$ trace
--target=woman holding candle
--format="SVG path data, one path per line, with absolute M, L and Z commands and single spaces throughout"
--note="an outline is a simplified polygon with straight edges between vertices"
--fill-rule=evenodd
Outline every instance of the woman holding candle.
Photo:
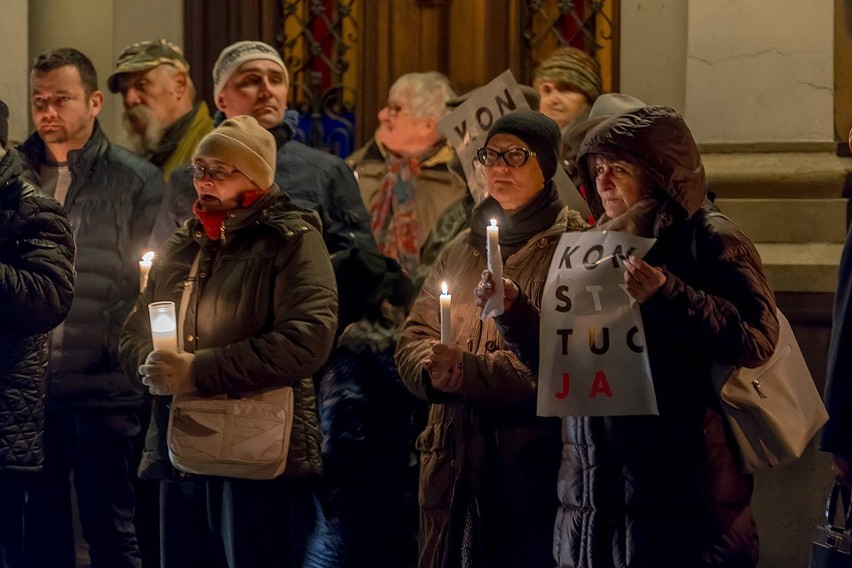
M 410 391 L 431 404 L 427 426 L 417 441 L 421 456 L 420 506 L 421 510 L 420 567 L 552 567 L 551 533 L 558 503 L 554 492 L 561 450 L 557 420 L 536 418 L 536 378 L 505 345 L 492 319 L 481 320 L 472 293 L 486 267 L 486 228 L 496 219 L 504 274 L 522 284 L 523 289 L 537 291 L 543 288 L 550 258 L 562 232 L 586 227 L 579 214 L 561 206 L 552 179 L 558 165 L 561 132 L 555 122 L 536 111 L 523 110 L 510 113 L 495 121 L 477 158 L 485 167 L 490 195 L 472 211 L 471 227 L 446 245 L 421 290 L 397 346 L 396 361 Z M 452 298 L 450 317 L 451 342 L 439 343 L 441 328 L 439 298 L 444 281 Z M 529 300 L 537 305 L 541 299 L 533 292 Z
M 320 444 L 312 374 L 323 364 L 331 348 L 336 325 L 337 297 L 334 275 L 315 215 L 296 206 L 274 183 L 275 139 L 250 116 L 229 118 L 200 142 L 190 170 L 198 197 L 194 207 L 195 219 L 184 225 L 161 248 L 150 271 L 148 282 L 123 330 L 119 351 L 126 373 L 139 377 L 154 395 L 151 421 L 139 475 L 161 480 L 161 554 L 164 568 L 189 566 L 268 567 L 300 567 L 304 544 L 313 526 L 313 478 L 320 473 Z M 295 415 L 286 472 L 280 478 L 269 481 L 178 475 L 169 462 L 165 441 L 170 396 L 190 392 L 208 396 L 235 394 L 275 386 L 293 386 L 295 398 Z M 152 349 L 148 304 L 170 300 L 178 306 L 195 257 L 200 260 L 186 311 L 179 352 Z
M 596 122 L 579 148 L 578 162 L 585 187 L 596 187 L 602 208 L 596 228 L 626 232 L 658 239 L 644 259 L 626 259 L 625 290 L 640 306 L 659 416 L 564 417 L 563 426 L 564 452 L 558 487 L 561 505 L 554 531 L 554 552 L 557 566 L 577 568 L 650 567 L 663 566 L 753 568 L 758 560 L 758 537 L 750 505 L 753 483 L 751 476 L 739 472 L 735 450 L 727 443 L 726 424 L 710 381 L 711 361 L 750 368 L 764 363 L 772 354 L 778 333 L 774 295 L 766 279 L 758 253 L 747 237 L 706 200 L 707 184 L 699 150 L 684 120 L 670 107 L 652 106 L 629 109 Z M 533 369 L 538 365 L 538 313 L 526 306 L 516 305 L 510 297 L 519 292 L 514 283 L 504 280 L 506 315 L 526 324 L 504 326 L 505 339 Z M 491 288 L 484 277 L 480 302 L 488 296 Z

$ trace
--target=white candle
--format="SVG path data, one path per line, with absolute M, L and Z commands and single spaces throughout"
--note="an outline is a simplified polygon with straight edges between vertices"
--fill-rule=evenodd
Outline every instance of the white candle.
M 487 266 L 489 271 L 493 274 L 495 279 L 502 278 L 502 260 L 499 243 L 499 230 L 496 219 L 490 219 L 490 226 L 486 226 L 487 242 L 486 240 L 487 254 Z
M 156 302 L 149 304 L 149 314 L 154 350 L 165 350 L 174 352 L 178 352 L 175 306 L 174 302 L 168 301 Z
M 140 293 L 145 289 L 155 253 L 151 251 L 144 254 L 139 262 L 139 289 Z
M 440 319 L 441 341 L 442 344 L 449 344 L 452 342 L 451 311 L 451 296 L 448 292 L 448 288 L 446 282 L 442 282 L 442 293 L 440 296 Z

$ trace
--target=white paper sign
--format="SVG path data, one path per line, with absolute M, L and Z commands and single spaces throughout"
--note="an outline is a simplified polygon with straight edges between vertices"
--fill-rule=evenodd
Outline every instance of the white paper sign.
M 623 261 L 626 256 L 644 257 L 655 241 L 626 233 L 594 230 L 564 233 L 553 257 L 543 293 L 541 312 L 540 367 L 538 393 L 538 416 L 602 416 L 658 414 L 645 343 L 639 307 L 627 292 L 623 277 L 625 269 Z
M 510 70 L 506 70 L 482 88 L 474 90 L 466 100 L 438 124 L 439 129 L 453 146 L 462 164 L 466 178 L 467 184 L 476 203 L 480 203 L 488 193 L 482 166 L 476 158 L 476 153 L 484 144 L 487 133 L 495 121 L 504 115 L 515 110 L 530 108 Z M 557 167 L 554 181 L 558 193 L 564 204 L 581 213 L 585 217 L 591 215 L 588 206 L 562 167 Z

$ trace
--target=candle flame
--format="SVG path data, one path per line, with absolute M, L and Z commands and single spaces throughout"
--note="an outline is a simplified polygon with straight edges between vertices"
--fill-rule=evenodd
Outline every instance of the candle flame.
M 497 222 L 496 219 L 491 219 L 490 222 L 491 226 L 495 227 L 497 226 Z
M 441 287 L 442 293 L 443 295 L 447 295 L 448 293 L 448 287 L 446 283 L 447 282 L 442 282 Z
M 155 252 L 151 251 L 147 251 L 142 257 L 142 261 L 150 264 L 155 256 Z

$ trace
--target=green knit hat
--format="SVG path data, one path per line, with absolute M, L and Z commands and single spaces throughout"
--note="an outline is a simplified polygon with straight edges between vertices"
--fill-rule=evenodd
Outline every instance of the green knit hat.
M 548 81 L 570 85 L 575 87 L 587 97 L 592 104 L 602 92 L 602 82 L 599 62 L 583 51 L 572 47 L 561 47 L 552 52 L 551 56 L 541 62 L 534 74 L 534 86 L 541 82 Z

